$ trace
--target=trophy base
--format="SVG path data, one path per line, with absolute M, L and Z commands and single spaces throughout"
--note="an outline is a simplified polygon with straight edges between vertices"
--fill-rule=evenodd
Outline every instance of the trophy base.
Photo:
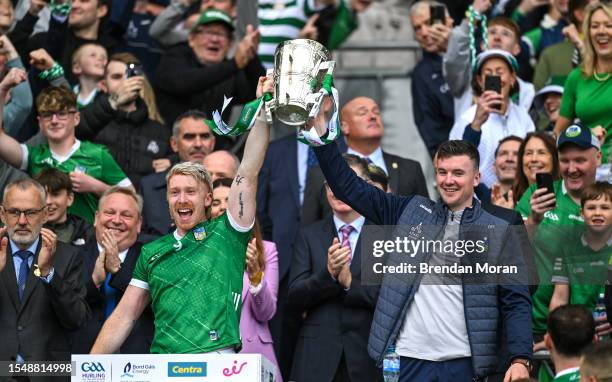
M 277 107 L 274 111 L 274 116 L 279 120 L 287 125 L 292 126 L 301 126 L 307 122 L 309 113 L 301 107 L 296 105 L 284 105 Z

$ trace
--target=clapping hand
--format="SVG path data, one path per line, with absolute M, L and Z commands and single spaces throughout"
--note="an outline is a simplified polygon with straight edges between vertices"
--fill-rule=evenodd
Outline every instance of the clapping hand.
M 42 244 L 38 258 L 37 264 L 41 274 L 41 276 L 47 276 L 51 271 L 57 244 L 57 235 L 52 231 L 46 228 L 42 228 L 41 231 Z
M 121 261 L 118 254 L 119 253 L 117 241 L 112 231 L 108 229 L 105 229 L 102 235 L 102 239 L 101 243 L 100 243 L 104 250 L 105 259 L 104 260 L 104 267 L 106 272 L 113 274 L 117 273 L 121 268 Z
M 337 237 L 335 237 L 331 245 L 328 250 L 328 254 L 327 269 L 330 274 L 334 279 L 338 279 L 339 275 L 344 267 L 349 264 L 350 258 L 350 247 L 342 247 Z

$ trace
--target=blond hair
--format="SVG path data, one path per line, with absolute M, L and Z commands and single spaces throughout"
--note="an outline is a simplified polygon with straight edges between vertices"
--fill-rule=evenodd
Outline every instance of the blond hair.
M 593 14 L 600 9 L 604 11 L 611 20 L 612 18 L 612 6 L 608 3 L 599 2 L 588 6 L 587 5 L 585 20 L 583 24 L 584 46 L 582 54 L 582 59 L 581 72 L 586 78 L 595 74 L 597 62 L 597 57 L 590 34 L 590 28 Z
M 195 179 L 199 183 L 206 186 L 208 188 L 208 192 L 212 193 L 213 189 L 213 183 L 210 174 L 201 163 L 191 162 L 182 162 L 175 165 L 170 169 L 166 176 L 166 183 L 168 184 L 171 178 L 176 175 L 180 175 L 189 176 Z M 205 210 L 205 215 L 207 219 L 211 219 L 212 210 L 212 206 L 208 206 Z

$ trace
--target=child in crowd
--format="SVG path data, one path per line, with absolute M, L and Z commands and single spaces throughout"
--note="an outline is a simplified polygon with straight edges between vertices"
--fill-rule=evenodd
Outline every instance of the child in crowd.
M 97 84 L 104 78 L 106 66 L 108 62 L 108 57 L 106 49 L 102 45 L 95 43 L 87 43 L 78 48 L 74 53 L 72 57 L 72 72 L 78 79 L 79 83 L 73 87 L 74 92 L 77 96 L 77 106 L 79 110 L 90 104 L 94 99 L 99 89 Z
M 85 220 L 77 216 L 68 213 L 67 211 L 74 201 L 74 194 L 72 190 L 72 184 L 69 175 L 54 168 L 50 168 L 44 170 L 34 177 L 45 189 L 47 193 L 46 205 L 48 210 L 47 221 L 44 226 L 55 232 L 59 241 L 67 244 L 71 244 L 75 246 L 80 246 L 85 244 L 89 238 L 93 236 L 93 227 Z
M 592 311 L 595 307 L 599 295 L 603 293 L 612 251 L 612 184 L 605 182 L 595 182 L 584 190 L 581 197 L 581 216 L 584 220 L 585 226 L 576 229 L 585 229 L 579 240 L 569 241 L 555 260 L 553 274 L 554 291 L 550 306 L 550 310 L 564 304 L 582 304 Z
M 554 365 L 556 373 L 553 382 L 563 382 L 578 381 L 580 377 L 579 364 L 580 366 L 580 357 L 587 347 L 593 342 L 595 335 L 595 324 L 591 312 L 585 307 L 581 305 L 564 305 L 550 312 L 547 325 L 548 331 L 545 336 L 545 343 L 547 348 L 550 352 L 551 359 Z M 541 375 L 539 381 L 543 381 Z
M 604 342 L 598 342 L 589 347 L 585 352 L 581 360 L 580 373 L 580 382 L 612 382 L 612 341 L 606 341 Z

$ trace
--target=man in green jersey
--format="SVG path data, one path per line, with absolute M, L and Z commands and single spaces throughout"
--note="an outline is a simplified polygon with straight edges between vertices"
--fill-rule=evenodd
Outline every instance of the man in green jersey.
M 590 311 L 581 305 L 564 305 L 551 312 L 548 319 L 548 331 L 545 337 L 546 346 L 550 352 L 551 359 L 554 364 L 556 373 L 553 382 L 579 382 L 580 378 L 579 370 L 580 358 L 583 352 L 594 340 L 595 326 L 593 318 Z
M 210 175 L 200 163 L 185 162 L 175 165 L 167 174 L 167 196 L 170 213 L 176 225 L 176 230 L 143 247 L 130 283 L 117 307 L 105 323 L 92 349 L 92 353 L 106 354 L 115 352 L 127 337 L 146 306 L 151 303 L 155 319 L 155 330 L 151 353 L 187 353 L 234 352 L 240 345 L 239 323 L 242 298 L 242 284 L 247 245 L 255 219 L 257 179 L 269 140 L 269 127 L 261 113 L 248 135 L 242 162 L 230 189 L 227 212 L 211 220 L 212 186 Z M 263 76 L 259 81 L 258 94 L 263 94 Z M 266 81 L 266 88 L 270 90 L 273 82 L 271 78 Z
M 584 221 L 580 214 L 580 198 L 584 189 L 595 182 L 596 169 L 600 163 L 601 157 L 599 141 L 591 134 L 588 128 L 578 125 L 573 125 L 563 132 L 557 143 L 562 179 L 553 184 L 554 193 L 548 193 L 545 187 L 540 188 L 535 184 L 530 187 L 521 198 L 516 208 L 525 220 L 525 224 L 535 248 L 535 262 L 541 283 L 532 298 L 533 308 L 532 312 L 535 346 L 534 351 L 544 349 L 542 337 L 546 330 L 546 320 L 553 289 L 551 282 L 553 261 L 563 246 L 580 238 L 573 238 L 571 233 L 576 231 L 575 227 L 584 225 Z
M 81 119 L 76 107 L 76 97 L 72 91 L 65 87 L 52 87 L 45 88 L 38 96 L 36 102 L 39 126 L 48 143 L 35 146 L 20 144 L 6 133 L 4 127 L 0 128 L 0 159 L 4 160 L 12 166 L 25 171 L 32 176 L 47 168 L 54 168 L 69 174 L 75 196 L 73 203 L 68 212 L 78 216 L 92 223 L 97 206 L 98 197 L 113 185 L 132 187 L 132 184 L 104 146 L 76 139 L 75 128 Z M 26 80 L 25 72 L 13 68 L 0 83 L 0 99 L 4 99 L 11 88 Z M 0 114 L 2 111 L 4 102 L 0 102 Z

